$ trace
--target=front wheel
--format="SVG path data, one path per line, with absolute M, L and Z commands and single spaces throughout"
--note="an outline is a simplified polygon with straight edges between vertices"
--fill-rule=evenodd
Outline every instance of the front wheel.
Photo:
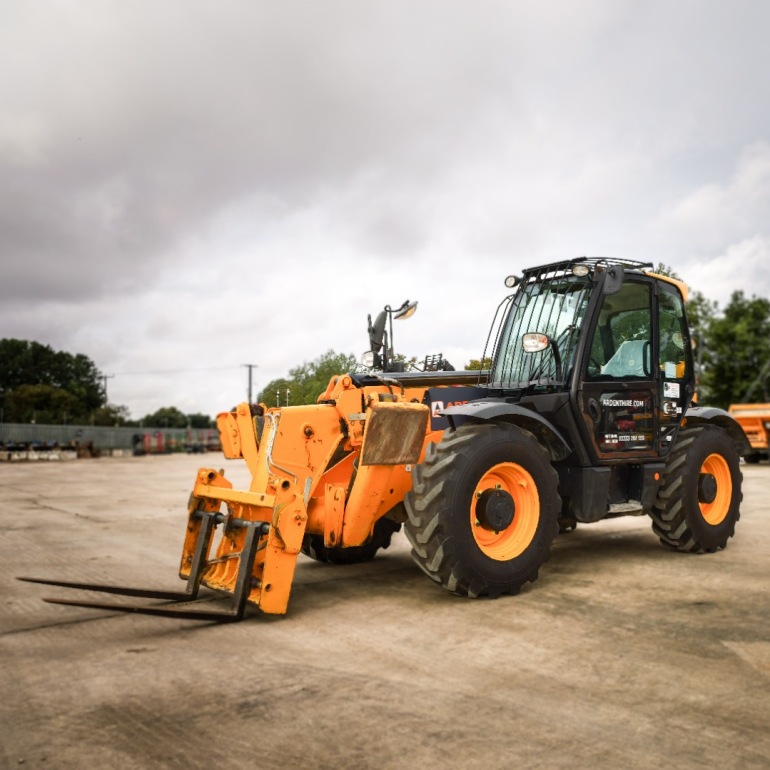
M 680 551 L 697 553 L 712 552 L 726 547 L 728 539 L 733 536 L 740 513 L 742 475 L 739 466 L 739 455 L 728 433 L 715 426 L 695 426 L 681 429 L 667 462 L 664 477 L 652 510 L 653 529 L 663 543 Z
M 386 549 L 390 546 L 392 535 L 400 530 L 401 524 L 390 519 L 380 518 L 374 525 L 372 536 L 363 545 L 348 547 L 333 547 L 325 546 L 323 535 L 305 535 L 301 548 L 302 553 L 317 561 L 335 564 L 354 564 L 371 561 L 380 549 Z
M 545 448 L 527 430 L 508 424 L 466 424 L 453 431 L 446 431 L 439 443 L 428 445 L 424 462 L 413 469 L 413 489 L 405 498 L 408 517 L 404 530 L 412 546 L 412 557 L 428 576 L 453 593 L 473 598 L 484 595 L 494 598 L 504 593 L 516 594 L 524 584 L 536 580 L 540 566 L 549 558 L 551 544 L 557 532 L 561 503 L 557 490 L 558 478 Z

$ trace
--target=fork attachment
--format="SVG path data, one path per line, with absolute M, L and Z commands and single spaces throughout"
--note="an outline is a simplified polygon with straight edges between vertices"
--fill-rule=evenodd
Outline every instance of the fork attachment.
M 186 607 L 137 605 L 67 599 L 45 598 L 47 603 L 139 614 L 218 622 L 232 622 L 242 619 L 250 593 L 254 586 L 253 572 L 260 539 L 268 534 L 271 525 L 264 521 L 249 521 L 233 518 L 217 511 L 195 508 L 190 511 L 187 542 L 192 546 L 186 590 L 177 592 L 26 577 L 18 577 L 22 581 L 54 586 L 143 598 L 166 600 L 180 604 L 196 600 L 206 571 L 214 562 L 208 560 L 214 532 L 217 526 L 224 523 L 226 531 L 244 530 L 242 550 L 229 556 L 238 559 L 238 566 L 233 586 L 231 607 L 226 610 L 192 610 Z

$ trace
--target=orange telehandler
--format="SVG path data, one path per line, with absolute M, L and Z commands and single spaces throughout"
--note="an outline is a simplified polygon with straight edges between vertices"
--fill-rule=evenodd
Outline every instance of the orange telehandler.
M 685 311 L 686 288 L 682 282 L 650 272 L 651 263 L 583 257 L 524 270 L 522 277 L 505 280 L 514 291 L 499 305 L 482 361 L 489 355 L 490 368 L 482 372 L 433 371 L 405 372 L 391 357 L 383 313 L 369 327 L 375 371 L 334 376 L 315 404 L 277 408 L 245 403 L 217 417 L 223 452 L 227 458 L 242 458 L 252 475 L 249 489 L 234 489 L 221 471 L 205 467 L 198 472 L 190 499 L 179 575 L 188 582 L 184 591 L 170 592 L 24 578 L 34 582 L 189 603 L 203 586 L 232 595 L 232 607 L 221 612 L 175 605 L 123 605 L 63 599 L 47 600 L 65 604 L 207 620 L 239 620 L 249 603 L 270 614 L 286 613 L 298 554 L 334 564 L 371 560 L 403 525 L 416 562 L 429 578 L 455 594 L 471 597 L 515 594 L 538 575 L 558 531 L 620 515 L 649 515 L 654 532 L 666 546 L 686 552 L 712 552 L 725 547 L 733 534 L 742 497 L 739 457 L 751 449 L 739 424 L 724 410 L 693 405 L 694 375 L 690 337 Z

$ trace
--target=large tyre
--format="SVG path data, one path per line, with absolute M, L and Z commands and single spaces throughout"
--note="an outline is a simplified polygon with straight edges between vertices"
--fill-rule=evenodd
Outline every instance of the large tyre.
M 325 547 L 323 535 L 305 535 L 301 549 L 302 553 L 318 561 L 336 564 L 354 564 L 372 560 L 380 549 L 387 549 L 391 542 L 392 535 L 400 530 L 401 524 L 386 518 L 381 518 L 375 524 L 372 536 L 367 542 L 360 546 L 346 547 Z
M 495 598 L 504 593 L 516 594 L 525 583 L 536 580 L 540 566 L 548 559 L 552 542 L 557 532 L 561 502 L 557 491 L 558 479 L 547 452 L 531 433 L 516 426 L 503 424 L 466 424 L 453 431 L 446 431 L 439 443 L 428 445 L 424 461 L 412 471 L 413 490 L 405 497 L 408 518 L 404 529 L 413 549 L 411 555 L 427 575 L 453 593 L 473 598 L 485 595 Z
M 653 529 L 663 544 L 684 552 L 700 553 L 716 551 L 725 547 L 734 530 L 740 515 L 739 508 L 742 501 L 740 459 L 732 440 L 725 431 L 715 426 L 695 426 L 682 429 L 667 461 L 664 477 L 652 511 Z

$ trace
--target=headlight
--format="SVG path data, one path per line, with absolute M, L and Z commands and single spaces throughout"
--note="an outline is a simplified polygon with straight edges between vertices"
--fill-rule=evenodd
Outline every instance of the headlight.
M 366 351 L 362 356 L 361 362 L 364 367 L 371 368 L 374 366 L 374 357 L 375 355 L 373 351 Z

